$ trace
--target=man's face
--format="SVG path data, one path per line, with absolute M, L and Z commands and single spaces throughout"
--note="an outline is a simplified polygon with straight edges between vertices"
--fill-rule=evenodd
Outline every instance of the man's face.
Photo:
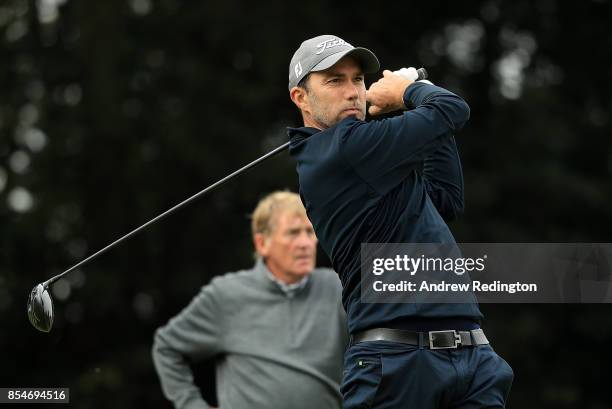
M 315 267 L 317 239 L 311 223 L 306 217 L 290 212 L 282 212 L 275 217 L 272 231 L 266 235 L 258 234 L 255 239 L 257 251 L 264 259 L 270 271 L 277 277 L 287 283 L 297 282 L 312 271 Z
M 349 56 L 343 58 L 333 66 L 326 70 L 318 72 L 311 72 L 307 82 L 307 89 L 304 99 L 304 105 L 300 107 L 304 115 L 305 126 L 311 126 L 321 129 L 329 128 L 347 117 L 352 115 L 361 120 L 365 119 L 366 105 L 366 91 L 363 72 L 354 58 Z

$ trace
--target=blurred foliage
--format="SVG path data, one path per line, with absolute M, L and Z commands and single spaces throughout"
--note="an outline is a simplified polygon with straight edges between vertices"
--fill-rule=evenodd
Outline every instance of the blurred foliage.
M 432 80 L 466 97 L 472 108 L 472 120 L 458 138 L 465 168 L 467 214 L 452 227 L 459 242 L 611 242 L 612 208 L 611 92 L 612 78 L 612 14 L 609 0 L 566 2 L 551 0 L 374 3 L 313 1 L 300 3 L 280 1 L 181 2 L 177 0 L 84 1 L 80 0 L 3 0 L 0 4 L 0 346 L 0 386 L 69 386 L 73 408 L 167 408 L 148 354 L 154 330 L 182 308 L 212 276 L 252 264 L 248 217 L 258 198 L 273 189 L 298 188 L 293 164 L 284 153 L 106 254 L 52 288 L 57 310 L 55 328 L 49 335 L 36 332 L 26 320 L 25 301 L 32 286 L 70 266 L 135 227 L 286 140 L 285 126 L 299 124 L 299 117 L 286 92 L 288 61 L 301 41 L 317 34 L 332 33 L 375 51 L 386 69 L 412 65 L 428 67 Z M 612 307 L 608 305 L 484 305 L 485 327 L 498 351 L 512 364 L 516 376 L 510 408 L 612 408 L 607 386 Z M 210 392 L 212 383 L 206 378 L 203 386 Z

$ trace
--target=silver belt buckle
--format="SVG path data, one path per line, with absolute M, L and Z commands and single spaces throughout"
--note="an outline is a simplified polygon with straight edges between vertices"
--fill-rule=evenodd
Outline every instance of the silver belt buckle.
M 431 350 L 438 349 L 456 349 L 462 344 L 461 337 L 455 330 L 450 330 L 446 331 L 429 331 L 429 346 Z M 454 343 L 454 345 L 444 346 L 435 346 L 434 334 L 452 334 Z

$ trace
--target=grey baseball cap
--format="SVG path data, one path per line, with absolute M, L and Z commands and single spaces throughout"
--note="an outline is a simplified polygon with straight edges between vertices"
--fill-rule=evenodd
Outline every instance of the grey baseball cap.
M 350 55 L 356 58 L 360 63 L 364 73 L 370 73 L 377 72 L 380 67 L 379 61 L 373 52 L 365 48 L 359 47 L 355 47 L 338 37 L 333 35 L 321 35 L 304 41 L 292 57 L 289 68 L 289 90 L 295 86 L 307 75 L 311 72 L 321 71 L 331 67 L 346 55 Z

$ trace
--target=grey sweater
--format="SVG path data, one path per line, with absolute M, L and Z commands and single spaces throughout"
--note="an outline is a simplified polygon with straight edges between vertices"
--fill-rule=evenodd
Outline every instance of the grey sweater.
M 342 354 L 348 341 L 344 311 L 341 305 L 341 285 L 335 272 L 327 269 L 315 269 L 304 286 L 292 295 L 286 293 L 267 276 L 268 270 L 263 262 L 258 261 L 254 268 L 218 277 L 205 286 L 186 308 L 156 332 L 152 354 L 164 394 L 178 408 L 208 408 L 193 380 L 189 362 L 216 357 L 217 392 L 220 409 L 299 409 L 303 408 L 336 409 L 342 407 L 339 387 L 342 371 Z

